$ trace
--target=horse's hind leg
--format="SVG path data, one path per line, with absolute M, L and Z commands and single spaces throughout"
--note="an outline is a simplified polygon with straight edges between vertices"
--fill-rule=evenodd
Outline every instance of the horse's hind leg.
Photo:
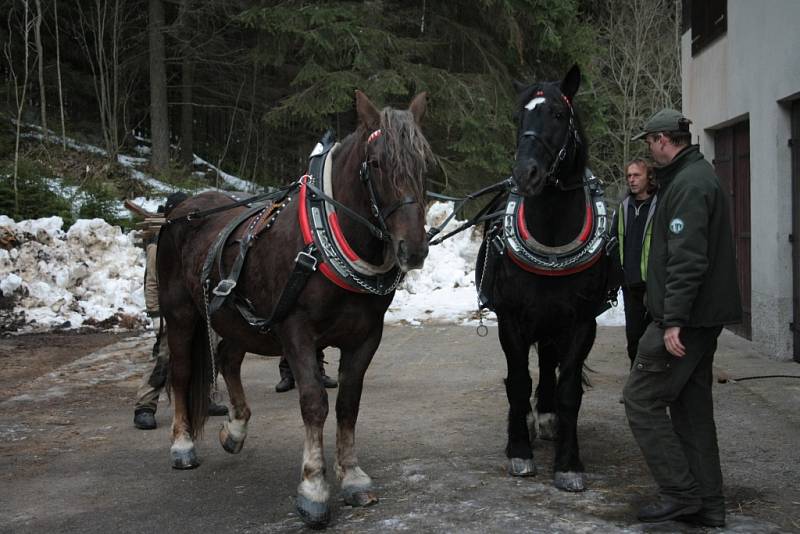
M 571 341 L 564 346 L 568 347 L 561 362 L 557 389 L 558 437 L 556 444 L 554 471 L 554 484 L 560 489 L 568 491 L 581 491 L 585 490 L 584 467 L 580 457 L 577 433 L 577 421 L 583 393 L 582 379 L 584 362 L 590 351 L 596 335 L 596 322 L 592 320 L 578 324 L 570 334 Z
M 234 454 L 241 452 L 247 433 L 247 425 L 250 418 L 251 412 L 247 403 L 241 380 L 241 365 L 246 352 L 233 341 L 228 339 L 223 339 L 218 348 L 220 370 L 226 383 L 231 403 L 231 413 L 228 421 L 224 422 L 219 433 L 220 444 L 228 452 Z
M 170 366 L 172 397 L 174 408 L 174 414 L 172 428 L 172 443 L 170 451 L 173 469 L 191 469 L 200 465 L 195 450 L 193 439 L 197 434 L 202 421 L 194 421 L 192 404 L 196 403 L 199 399 L 190 400 L 190 390 L 192 386 L 192 372 L 199 373 L 204 371 L 197 369 L 193 370 L 192 359 L 192 351 L 197 348 L 196 331 L 195 323 L 191 318 L 182 320 L 174 317 L 168 322 L 167 332 L 170 354 Z
M 498 315 L 499 331 L 499 337 L 507 362 L 507 377 L 505 381 L 507 395 L 509 403 L 507 456 L 509 460 L 509 473 L 513 476 L 533 476 L 536 472 L 527 423 L 527 419 L 531 412 L 530 400 L 532 391 L 532 382 L 528 368 L 530 344 L 523 334 L 519 324 L 514 317 Z
M 559 360 L 558 347 L 552 339 L 546 339 L 539 342 L 537 347 L 539 366 L 539 381 L 536 391 L 536 409 L 533 414 L 532 422 L 533 430 L 531 434 L 545 440 L 555 440 L 557 436 L 556 395 L 556 370 Z
M 339 374 L 339 388 L 336 405 L 337 423 L 337 444 L 335 469 L 338 477 L 341 481 L 342 495 L 346 504 L 353 506 L 367 506 L 377 503 L 378 499 L 372 490 L 372 480 L 359 466 L 355 444 L 355 430 L 360 404 L 364 375 L 380 342 L 381 331 L 357 347 L 343 349 L 340 361 Z

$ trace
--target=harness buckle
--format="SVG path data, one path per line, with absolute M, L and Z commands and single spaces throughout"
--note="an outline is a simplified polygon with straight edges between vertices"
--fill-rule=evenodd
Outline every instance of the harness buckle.
M 295 261 L 299 265 L 306 270 L 311 271 L 316 271 L 318 262 L 317 258 L 313 255 L 305 250 L 301 250 L 296 256 Z
M 230 279 L 222 279 L 213 290 L 212 293 L 217 296 L 228 296 L 232 290 L 236 287 L 237 281 Z

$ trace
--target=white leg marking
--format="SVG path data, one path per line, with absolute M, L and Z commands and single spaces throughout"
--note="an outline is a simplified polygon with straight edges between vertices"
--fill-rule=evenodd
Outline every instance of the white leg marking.
M 536 435 L 542 439 L 555 439 L 557 431 L 557 416 L 553 413 L 544 413 L 534 412 Z
M 359 466 L 355 466 L 346 470 L 343 477 L 341 477 L 342 481 L 341 485 L 343 488 L 350 487 L 369 488 L 372 483 L 371 479 Z
M 171 452 L 186 452 L 193 449 L 194 445 L 192 440 L 185 436 L 181 436 L 180 438 L 176 439 L 173 443 L 171 447 Z
M 322 447 L 322 436 L 321 431 L 315 431 L 312 429 L 307 429 L 303 457 L 303 464 L 301 472 L 301 482 L 298 487 L 298 494 L 314 502 L 327 502 L 329 497 L 329 488 L 324 476 L 325 465 Z M 306 478 L 306 473 L 310 474 Z
M 247 422 L 243 419 L 234 419 L 223 423 L 226 427 L 228 434 L 234 441 L 239 442 L 243 441 L 247 435 Z

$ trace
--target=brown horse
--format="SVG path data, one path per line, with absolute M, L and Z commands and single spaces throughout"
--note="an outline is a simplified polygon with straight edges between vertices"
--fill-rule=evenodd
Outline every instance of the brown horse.
M 317 350 L 335 346 L 342 351 L 338 373 L 336 470 L 346 504 L 363 506 L 377 502 L 369 476 L 359 467 L 355 446 L 355 429 L 365 372 L 381 341 L 384 315 L 394 295 L 394 286 L 406 271 L 421 267 L 428 251 L 424 225 L 425 172 L 432 153 L 418 126 L 426 106 L 426 93 L 417 94 L 407 110 L 377 109 L 363 93 L 356 91 L 358 128 L 329 152 L 324 189 L 319 177 L 304 177 L 299 183 L 317 183 L 317 189 L 297 186 L 281 202 L 282 208 L 250 247 L 232 296 L 246 300 L 256 316 L 270 317 L 286 285 L 300 252 L 308 249 L 314 229 L 319 226 L 319 210 L 328 210 L 334 244 L 345 254 L 328 256 L 316 250 L 312 273 L 285 318 L 266 329 L 253 327 L 228 301 L 212 314 L 209 321 L 222 340 L 215 362 L 226 383 L 232 407 L 230 418 L 220 431 L 220 441 L 227 452 L 236 453 L 243 447 L 250 415 L 239 372 L 245 352 L 286 356 L 297 384 L 305 434 L 302 469 L 296 504 L 301 517 L 312 527 L 325 527 L 330 517 L 322 436 L 329 407 L 316 358 Z M 173 467 L 183 469 L 199 466 L 193 443 L 205 421 L 208 395 L 214 374 L 206 324 L 207 301 L 201 271 L 212 244 L 228 223 L 248 209 L 244 206 L 199 217 L 188 215 L 220 207 L 232 201 L 220 193 L 203 193 L 178 205 L 160 236 L 158 259 L 161 308 L 168 324 L 174 415 L 171 452 Z M 221 258 L 222 271 L 229 272 L 240 246 L 225 246 Z M 373 287 L 369 282 L 387 271 L 396 274 L 393 285 Z M 221 278 L 216 260 L 210 274 L 212 289 Z M 257 226 L 254 219 L 245 220 L 240 228 Z M 313 218 L 311 199 L 318 201 Z M 333 197 L 337 203 L 338 213 L 331 209 Z

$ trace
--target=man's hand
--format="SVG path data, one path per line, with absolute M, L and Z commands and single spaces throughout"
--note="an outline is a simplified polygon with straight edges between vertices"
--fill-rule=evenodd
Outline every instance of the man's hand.
M 663 337 L 666 349 L 671 354 L 677 357 L 681 357 L 685 356 L 685 348 L 680 339 L 680 333 L 681 327 L 677 326 L 667 327 Z

